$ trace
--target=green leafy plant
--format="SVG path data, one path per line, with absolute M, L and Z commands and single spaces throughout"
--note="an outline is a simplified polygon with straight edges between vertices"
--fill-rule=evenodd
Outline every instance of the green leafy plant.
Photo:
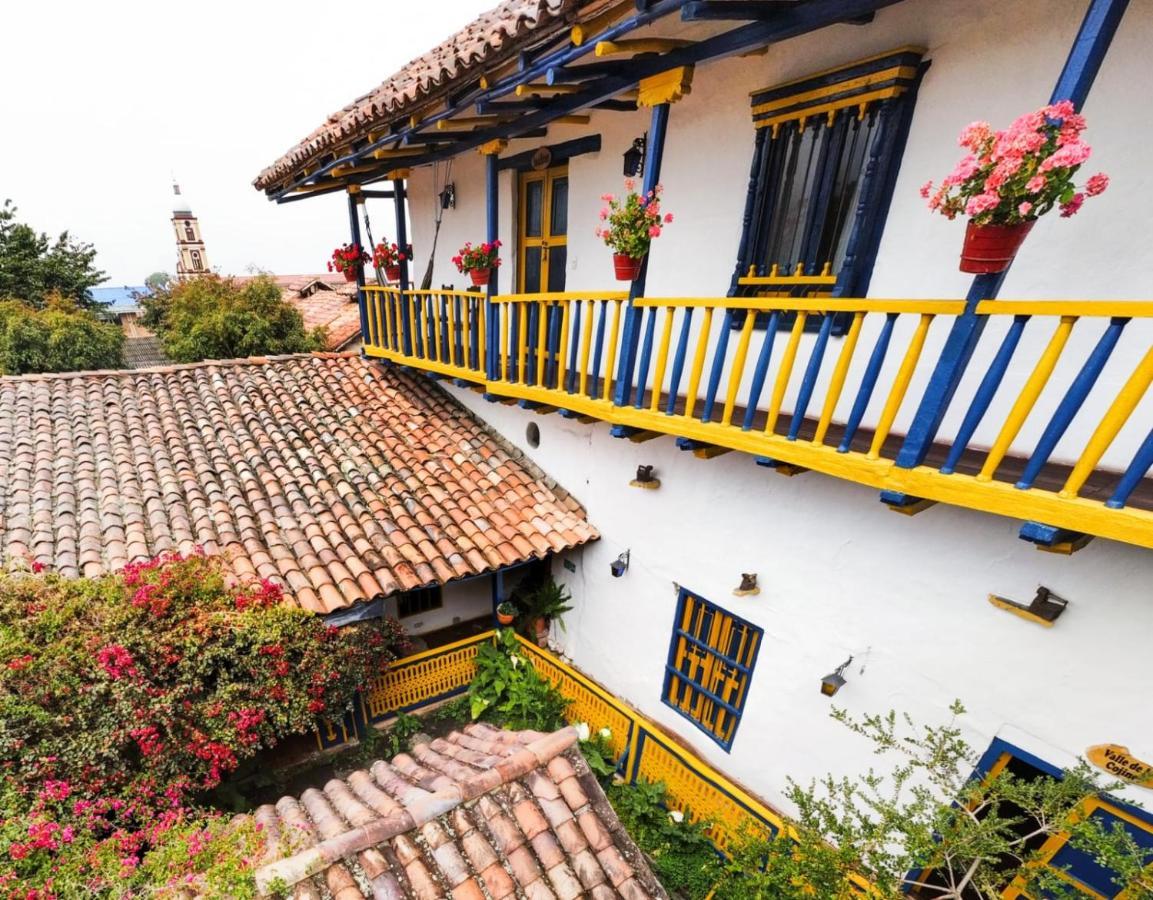
M 663 226 L 672 223 L 674 216 L 670 213 L 662 214 L 660 208 L 662 187 L 657 185 L 645 195 L 635 193 L 635 182 L 628 178 L 625 182 L 626 193 L 621 199 L 607 193 L 601 198 L 606 204 L 600 213 L 600 219 L 604 224 L 597 227 L 595 235 L 616 253 L 634 259 L 642 259 L 649 251 L 652 239 L 661 236 Z
M 504 616 L 516 616 L 518 612 L 518 608 L 515 603 L 505 600 L 498 604 L 496 608 L 496 614 Z
M 631 784 L 614 784 L 607 791 L 610 802 L 625 828 L 649 858 L 660 881 L 671 892 L 677 892 L 694 900 L 705 900 L 722 875 L 722 861 L 707 834 L 709 824 L 704 821 L 694 821 L 688 812 L 668 808 L 667 786 L 662 782 L 651 782 L 643 779 Z
M 157 331 L 165 352 L 171 359 L 186 363 L 209 359 L 225 359 L 305 352 L 324 349 L 325 338 L 322 330 L 306 331 L 300 311 L 282 299 L 281 290 L 269 276 L 261 275 L 243 283 L 211 273 L 156 289 L 140 301 L 145 313 L 141 322 Z
M 0 374 L 15 375 L 44 372 L 60 372 L 119 368 L 123 366 L 123 334 L 118 326 L 101 320 L 93 312 L 81 308 L 72 300 L 55 294 L 47 296 L 40 309 L 15 301 L 0 301 Z
M 860 778 L 827 777 L 804 786 L 790 780 L 787 795 L 796 809 L 792 839 L 754 840 L 729 860 L 716 900 L 742 900 L 746 897 L 784 896 L 778 892 L 803 886 L 818 897 L 847 898 L 853 895 L 853 880 L 864 876 L 879 900 L 907 897 L 985 900 L 1000 897 L 1010 883 L 1024 895 L 1066 899 L 1083 895 L 1056 870 L 1040 863 L 1038 849 L 1050 835 L 1068 834 L 1071 845 L 1114 873 L 1117 890 L 1128 889 L 1126 897 L 1153 898 L 1150 866 L 1153 854 L 1138 847 L 1122 829 L 1106 829 L 1097 819 L 1080 815 L 1086 803 L 1119 785 L 1101 783 L 1084 762 L 1061 775 L 1021 778 L 1007 769 L 979 778 L 972 777 L 978 756 L 964 740 L 955 719 L 965 711 L 959 703 L 953 705 L 954 721 L 938 726 L 920 726 L 894 712 L 855 719 L 839 709 L 832 715 L 846 727 L 873 743 L 875 752 L 892 764 L 887 775 L 872 771 Z
M 411 748 L 411 738 L 425 730 L 421 718 L 404 712 L 400 712 L 391 726 L 381 737 L 376 754 L 385 759 L 390 759 L 401 753 L 407 753 Z
M 589 767 L 603 787 L 610 785 L 617 773 L 616 758 L 611 745 L 612 734 L 610 729 L 605 727 L 591 733 L 587 723 L 579 722 L 574 724 L 581 738 L 580 743 L 580 750 Z
M 492 643 L 480 644 L 476 658 L 476 673 L 469 687 L 470 712 L 472 720 L 483 719 L 508 728 L 553 731 L 565 726 L 564 713 L 569 701 L 549 682 L 538 673 L 521 648 L 512 629 L 500 629 Z

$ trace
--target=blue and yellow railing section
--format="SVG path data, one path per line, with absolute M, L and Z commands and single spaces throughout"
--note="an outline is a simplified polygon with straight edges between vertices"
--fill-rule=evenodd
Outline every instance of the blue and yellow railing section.
M 1133 416 L 1153 380 L 1153 349 L 1147 342 L 1112 359 L 1121 339 L 1134 320 L 1153 320 L 1153 302 L 858 299 L 826 296 L 790 296 L 769 276 L 739 280 L 752 297 L 630 297 L 622 292 L 573 292 L 487 297 L 472 292 L 365 289 L 369 326 L 366 354 L 484 387 L 486 394 L 609 422 L 618 436 L 675 435 L 688 448 L 743 451 L 787 472 L 813 470 L 873 487 L 895 508 L 909 513 L 940 502 L 1027 520 L 1021 536 L 1055 549 L 1071 549 L 1087 536 L 1098 536 L 1153 548 L 1153 511 L 1132 503 L 1153 463 L 1153 430 L 1115 471 L 1103 471 L 1101 461 Z M 962 381 L 969 358 L 987 346 L 991 361 L 974 386 Z M 1126 370 L 1120 388 L 1093 391 L 1109 361 Z M 1045 347 L 1030 360 L 1019 359 L 1024 334 L 1041 332 Z M 933 441 L 946 414 L 960 421 L 954 437 Z M 1087 351 L 1068 351 L 1073 333 L 1089 332 L 1093 346 Z M 1083 433 L 1070 464 L 1053 463 L 1059 443 L 1067 456 Z M 919 376 L 929 384 L 918 396 L 908 396 Z M 987 324 L 1002 332 L 999 342 L 984 336 Z M 930 340 L 940 338 L 944 349 L 926 355 Z M 973 439 L 983 426 L 987 447 Z

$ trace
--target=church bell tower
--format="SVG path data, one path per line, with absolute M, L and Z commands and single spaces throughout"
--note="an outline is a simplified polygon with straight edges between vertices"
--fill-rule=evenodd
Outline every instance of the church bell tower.
M 198 220 L 192 212 L 189 205 L 181 195 L 179 185 L 174 183 L 173 188 L 176 198 L 172 215 L 172 221 L 177 242 L 178 256 L 176 274 L 178 279 L 183 279 L 200 276 L 210 271 L 205 248 Z

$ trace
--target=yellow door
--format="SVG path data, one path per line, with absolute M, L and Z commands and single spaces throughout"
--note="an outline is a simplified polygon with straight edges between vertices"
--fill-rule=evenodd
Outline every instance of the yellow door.
M 519 184 L 518 245 L 518 292 L 529 293 L 564 290 L 567 259 L 567 221 L 568 177 L 567 164 L 545 170 L 521 173 Z

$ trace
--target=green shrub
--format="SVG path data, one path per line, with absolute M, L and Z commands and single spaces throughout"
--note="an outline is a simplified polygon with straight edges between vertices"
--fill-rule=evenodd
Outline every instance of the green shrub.
M 305 352 L 325 349 L 324 330 L 306 331 L 300 311 L 282 299 L 281 290 L 269 276 L 261 275 L 242 284 L 233 279 L 209 274 L 159 288 L 140 301 L 145 313 L 142 320 L 145 325 L 156 330 L 167 355 L 178 362 L 189 363 L 209 359 L 224 359 Z
M 404 638 L 392 620 L 340 629 L 327 627 L 313 614 L 283 603 L 280 589 L 269 581 L 232 586 L 217 557 L 171 556 L 127 566 L 121 575 L 70 581 L 51 574 L 0 575 L 0 791 L 4 817 L 0 832 L 0 889 L 51 885 L 59 896 L 86 896 L 117 884 L 125 897 L 163 875 L 239 878 L 245 854 L 241 842 L 224 834 L 226 824 L 196 806 L 203 792 L 216 788 L 244 761 L 288 735 L 311 731 L 318 716 L 341 716 L 351 705 L 356 689 L 386 668 Z M 171 871 L 161 858 L 186 860 L 183 866 Z M 240 890 L 213 892 L 210 896 L 243 896 Z M 61 890 L 83 882 L 85 892 Z
M 15 300 L 0 301 L 0 374 L 15 375 L 45 372 L 82 371 L 123 367 L 123 334 L 118 326 L 100 320 L 92 314 L 57 296 L 49 299 L 45 308 L 36 309 Z

